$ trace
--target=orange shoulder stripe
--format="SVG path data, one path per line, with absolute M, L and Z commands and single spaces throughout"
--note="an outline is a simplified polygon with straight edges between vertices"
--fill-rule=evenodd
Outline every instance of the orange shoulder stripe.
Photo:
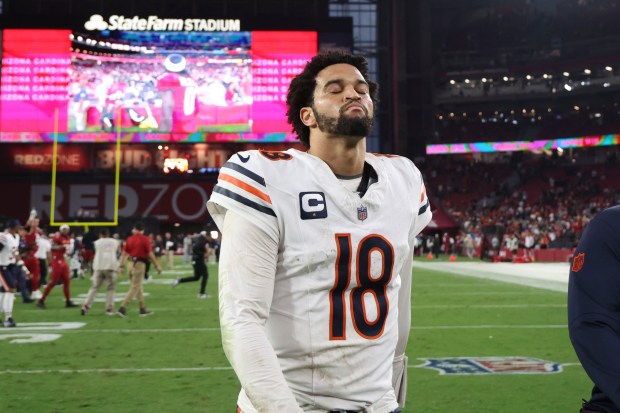
M 272 204 L 270 197 L 265 193 L 257 189 L 234 177 L 230 175 L 220 172 L 219 179 L 230 183 L 254 195 L 270 204 Z

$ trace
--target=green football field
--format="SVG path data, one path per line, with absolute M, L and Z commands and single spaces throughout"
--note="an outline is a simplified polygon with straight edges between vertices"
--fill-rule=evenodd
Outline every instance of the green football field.
M 126 319 L 104 315 L 102 293 L 87 316 L 81 316 L 78 309 L 65 309 L 61 287 L 55 287 L 46 303 L 49 309 L 42 310 L 16 299 L 14 315 L 18 328 L 0 328 L 0 353 L 3 357 L 0 373 L 0 412 L 84 412 L 183 412 L 234 413 L 239 384 L 221 349 L 217 305 L 217 265 L 211 264 L 208 290 L 212 298 L 197 299 L 199 283 L 189 283 L 170 288 L 173 277 L 190 275 L 191 267 L 178 265 L 174 271 L 166 271 L 145 285 L 147 307 L 156 313 L 151 317 L 139 318 L 135 302 L 130 305 Z M 404 413 L 447 413 L 563 413 L 579 411 L 580 399 L 588 396 L 592 384 L 579 364 L 568 339 L 566 324 L 566 294 L 428 270 L 415 269 L 414 274 L 412 312 L 412 329 L 408 350 L 409 361 L 408 400 Z M 90 285 L 90 279 L 72 280 L 71 289 L 76 302 L 81 302 Z M 120 277 L 117 300 L 129 289 L 126 277 Z M 426 359 L 442 359 L 428 362 L 443 367 L 443 374 L 437 369 L 423 368 Z

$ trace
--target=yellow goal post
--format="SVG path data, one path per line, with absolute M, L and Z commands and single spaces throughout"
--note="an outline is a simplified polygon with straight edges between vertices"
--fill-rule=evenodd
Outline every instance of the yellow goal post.
M 56 199 L 57 167 L 58 135 L 58 127 L 59 111 L 57 107 L 55 112 L 52 159 L 51 195 L 50 204 L 50 226 L 70 225 L 75 226 L 84 226 L 86 230 L 91 226 L 99 227 L 108 226 L 118 226 L 119 199 L 120 177 L 121 153 L 121 115 L 120 108 L 117 116 L 116 133 L 115 167 L 114 188 L 114 212 L 112 221 L 101 221 L 97 222 L 89 221 L 74 221 L 68 222 L 55 220 Z

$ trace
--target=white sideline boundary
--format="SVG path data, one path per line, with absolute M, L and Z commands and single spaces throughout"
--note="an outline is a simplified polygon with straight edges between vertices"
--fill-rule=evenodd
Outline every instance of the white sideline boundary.
M 234 370 L 229 366 L 206 366 L 204 367 L 191 367 L 185 368 L 181 367 L 159 368 L 112 368 L 90 369 L 50 369 L 28 370 L 0 370 L 0 375 L 23 375 L 46 374 L 76 374 L 111 373 L 142 373 L 146 372 L 150 373 L 171 372 L 209 372 L 230 371 Z M 561 363 L 562 367 L 566 367 L 581 366 L 581 363 Z M 407 369 L 425 368 L 423 363 L 418 365 L 409 365 Z M 497 375 L 488 375 L 494 377 Z
M 220 333 L 220 327 L 193 328 L 147 329 L 67 329 L 67 330 L 50 327 L 30 326 L 35 323 L 23 323 L 14 328 L 3 328 L 0 332 L 0 338 L 4 335 L 16 333 L 23 334 L 45 332 L 56 332 L 64 334 L 99 334 L 104 333 L 127 334 L 166 333 L 199 333 L 203 332 L 214 333 Z M 471 329 L 567 329 L 567 324 L 525 324 L 521 325 L 517 324 L 485 324 L 483 325 L 436 325 L 422 326 L 416 325 L 410 326 L 411 330 L 448 330 Z
M 568 279 L 570 268 L 570 263 L 525 263 L 521 264 L 505 263 L 471 262 L 426 262 L 414 260 L 413 266 L 414 278 L 416 269 L 423 269 L 446 272 L 459 275 L 520 285 L 566 293 L 568 289 Z

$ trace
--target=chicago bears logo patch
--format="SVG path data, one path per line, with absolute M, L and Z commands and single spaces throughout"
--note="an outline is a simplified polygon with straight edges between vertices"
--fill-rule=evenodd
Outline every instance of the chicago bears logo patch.
M 438 370 L 441 375 L 476 375 L 499 374 L 545 374 L 562 372 L 562 364 L 530 357 L 455 357 L 453 358 L 422 358 L 426 363 L 416 367 L 420 367 Z
M 581 270 L 584 264 L 585 260 L 585 253 L 580 253 L 574 257 L 571 270 L 574 272 L 577 272 Z

